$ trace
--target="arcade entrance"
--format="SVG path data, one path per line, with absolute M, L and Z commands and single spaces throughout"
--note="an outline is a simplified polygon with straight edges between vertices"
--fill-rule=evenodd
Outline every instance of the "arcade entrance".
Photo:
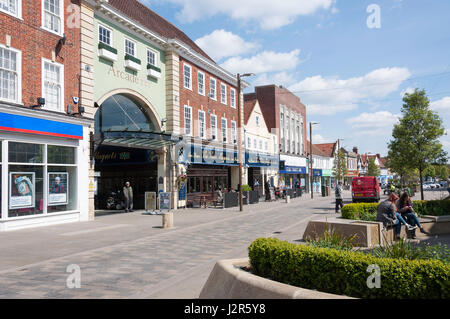
M 145 209 L 144 202 L 145 192 L 158 192 L 158 179 L 162 176 L 158 176 L 158 158 L 165 147 L 174 145 L 170 135 L 158 133 L 159 126 L 154 116 L 146 105 L 136 97 L 126 94 L 116 94 L 104 101 L 95 115 L 95 179 L 96 183 L 95 192 L 95 209 L 105 209 L 108 197 L 114 193 L 119 202 L 122 198 L 122 192 L 125 182 L 129 181 L 133 189 L 135 209 Z

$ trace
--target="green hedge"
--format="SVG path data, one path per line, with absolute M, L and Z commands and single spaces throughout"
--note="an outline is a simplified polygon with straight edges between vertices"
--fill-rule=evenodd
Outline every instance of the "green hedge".
M 370 221 L 375 221 L 376 219 L 378 203 L 353 203 L 345 205 L 342 209 L 342 217 L 345 219 L 361 220 Z M 415 211 L 421 216 L 427 215 L 436 216 L 450 215 L 450 200 L 435 200 L 431 201 L 413 201 Z
M 294 244 L 273 238 L 260 238 L 253 242 L 249 248 L 249 256 L 251 265 L 255 274 L 270 279 L 287 284 L 307 289 L 313 289 L 323 292 L 360 298 L 418 299 L 433 299 L 450 298 L 450 266 L 440 261 L 434 260 L 415 260 L 380 258 L 359 252 L 345 251 Z M 367 280 L 371 273 L 367 272 L 368 265 L 378 265 L 381 270 L 381 288 L 368 289 Z

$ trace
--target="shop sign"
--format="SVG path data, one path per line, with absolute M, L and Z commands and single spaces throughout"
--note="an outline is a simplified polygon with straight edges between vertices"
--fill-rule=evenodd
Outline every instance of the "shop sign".
M 12 209 L 35 208 L 35 172 L 10 172 L 10 177 L 9 208 Z
M 280 171 L 281 174 L 307 174 L 307 168 L 305 167 L 287 166 L 285 166 L 285 169 Z
M 316 177 L 321 177 L 322 175 L 322 170 L 320 169 L 313 169 L 313 176 Z
M 4 113 L 0 113 L 0 130 L 5 131 L 51 136 L 83 140 L 83 127 L 80 125 L 71 124 L 36 118 Z
M 169 192 L 163 193 L 165 192 L 161 192 L 160 194 L 159 192 L 159 209 L 160 211 L 165 210 L 171 210 L 171 193 Z
M 63 173 L 57 172 L 59 173 L 48 173 L 48 206 L 67 205 L 68 203 L 69 181 L 69 177 L 68 173 Z M 93 184 L 91 180 L 93 189 Z
M 246 152 L 246 164 L 250 167 L 274 167 L 274 168 L 278 167 L 279 163 L 279 158 L 280 157 L 271 155 L 271 154 L 251 152 Z

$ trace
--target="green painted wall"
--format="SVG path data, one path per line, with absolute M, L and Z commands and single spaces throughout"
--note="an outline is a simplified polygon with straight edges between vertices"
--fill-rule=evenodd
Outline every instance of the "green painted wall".
M 114 24 L 95 15 L 94 24 L 94 50 L 95 54 L 94 63 L 94 100 L 97 101 L 103 97 L 108 93 L 116 89 L 128 89 L 133 90 L 141 94 L 152 104 L 153 108 L 157 110 L 158 114 L 161 119 L 166 117 L 166 97 L 165 74 L 165 56 L 164 51 L 160 50 L 149 43 L 144 41 Z M 118 50 L 118 60 L 114 63 L 98 57 L 98 42 L 99 23 L 113 31 L 112 42 L 112 47 Z M 136 43 L 137 53 L 137 58 L 141 60 L 141 71 L 136 72 L 125 67 L 125 37 Z M 147 76 L 147 48 L 152 49 L 158 53 L 157 61 L 157 65 L 161 70 L 161 78 L 155 79 Z

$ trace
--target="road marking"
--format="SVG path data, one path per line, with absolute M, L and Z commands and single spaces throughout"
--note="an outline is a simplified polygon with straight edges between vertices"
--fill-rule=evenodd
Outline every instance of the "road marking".
M 129 227 L 132 225 L 126 224 L 117 224 L 119 225 L 115 225 L 97 228 L 84 230 L 60 234 L 60 236 L 73 236 L 91 233 L 109 230 L 120 228 Z

